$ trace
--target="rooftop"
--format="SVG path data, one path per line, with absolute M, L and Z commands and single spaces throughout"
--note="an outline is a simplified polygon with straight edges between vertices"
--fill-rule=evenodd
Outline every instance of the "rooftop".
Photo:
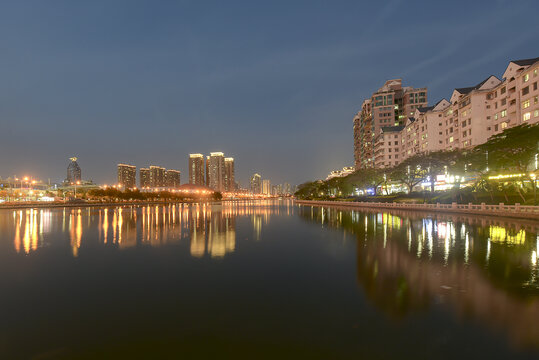
M 535 58 L 526 59 L 516 60 L 509 61 L 516 64 L 520 66 L 529 66 L 539 61 L 539 57 Z

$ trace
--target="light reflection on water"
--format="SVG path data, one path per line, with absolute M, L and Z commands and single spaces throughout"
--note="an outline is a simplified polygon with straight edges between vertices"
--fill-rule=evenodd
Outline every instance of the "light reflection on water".
M 495 218 L 459 216 L 398 211 L 380 213 L 376 211 L 356 211 L 343 208 L 320 208 L 301 205 L 297 213 L 306 220 L 318 223 L 323 227 L 337 228 L 355 236 L 357 240 L 357 277 L 359 285 L 374 304 L 392 317 L 400 318 L 426 309 L 434 305 L 440 305 L 455 312 L 459 318 L 477 321 L 498 331 L 503 331 L 516 344 L 539 348 L 539 274 L 538 260 L 539 238 L 537 234 L 537 223 Z
M 99 331 L 112 326 L 111 333 L 130 333 L 129 344 L 144 341 L 144 336 L 132 335 L 144 328 L 159 329 L 155 336 L 167 336 L 183 325 L 187 334 L 199 326 L 225 335 L 232 326 L 239 337 L 265 339 L 274 345 L 290 328 L 291 343 L 297 344 L 296 334 L 302 336 L 308 348 L 324 342 L 331 349 L 343 347 L 343 355 L 362 354 L 374 342 L 392 358 L 399 357 L 402 348 L 385 345 L 400 343 L 390 337 L 403 337 L 406 344 L 414 331 L 433 345 L 432 355 L 436 350 L 471 345 L 463 340 L 455 340 L 461 331 L 471 328 L 486 339 L 484 343 L 472 343 L 482 350 L 492 348 L 491 339 L 510 339 L 517 349 L 539 349 L 539 279 L 537 223 L 513 221 L 505 219 L 394 211 L 356 210 L 293 205 L 289 202 L 240 201 L 208 204 L 15 210 L 0 212 L 0 253 L 4 276 L 0 278 L 0 287 L 4 295 L 0 305 L 4 337 L 15 353 L 25 349 L 28 329 L 34 329 L 31 339 L 37 339 L 49 329 L 69 329 L 66 333 L 77 334 L 94 321 L 99 325 L 85 333 L 90 343 L 100 338 Z M 74 340 L 56 343 L 52 335 L 46 338 L 59 347 L 70 346 Z M 48 300 L 42 307 L 23 300 L 37 298 Z M 115 308 L 107 307 L 107 301 L 132 305 Z M 33 312 L 26 322 L 19 319 L 29 310 Z M 12 344 L 23 338 L 20 349 Z M 201 343 L 206 344 L 209 338 L 204 335 Z M 430 328 L 424 319 L 435 323 Z M 425 354 L 418 346 L 417 354 Z
M 13 212 L 13 216 L 0 226 L 5 229 L 14 229 L 14 249 L 17 253 L 30 254 L 46 244 L 45 239 L 50 235 L 58 232 L 61 223 L 61 231 L 68 234 L 72 255 L 77 257 L 86 237 L 92 238 L 97 228 L 99 244 L 116 246 L 119 250 L 139 245 L 143 246 L 147 245 L 154 246 L 177 243 L 183 240 L 189 241 L 190 254 L 194 257 L 202 257 L 206 255 L 215 258 L 222 258 L 236 249 L 236 216 L 250 216 L 254 234 L 254 240 L 258 242 L 261 238 L 262 225 L 269 223 L 270 215 L 284 212 L 290 216 L 293 212 L 292 203 L 287 203 L 284 209 L 275 202 L 260 202 L 240 201 L 238 202 L 224 202 L 220 205 L 203 203 L 190 205 L 184 204 L 91 208 L 40 209 L 18 210 Z

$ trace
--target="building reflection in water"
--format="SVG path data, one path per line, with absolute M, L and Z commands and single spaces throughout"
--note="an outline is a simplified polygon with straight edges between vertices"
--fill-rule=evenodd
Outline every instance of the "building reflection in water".
M 26 254 L 36 250 L 40 245 L 43 233 L 50 229 L 50 218 L 49 213 L 43 210 L 27 209 L 29 210 L 23 210 L 13 211 L 13 216 L 12 218 L 15 231 L 14 242 L 14 247 L 17 252 L 23 252 Z
M 292 214 L 294 209 L 290 202 L 268 201 L 232 201 L 219 204 L 202 203 L 140 206 L 80 208 L 16 210 L 12 212 L 12 216 L 0 216 L 0 229 L 13 229 L 14 248 L 17 253 L 28 254 L 37 250 L 48 242 L 59 242 L 63 233 L 68 239 L 73 257 L 80 256 L 80 249 L 89 241 L 103 245 L 124 249 L 137 246 L 157 246 L 187 242 L 191 256 L 198 258 L 209 256 L 213 258 L 222 258 L 235 251 L 237 246 L 236 233 L 236 219 L 240 217 L 249 218 L 252 225 L 254 241 L 260 240 L 263 226 L 268 224 L 270 215 L 279 213 Z
M 472 319 L 500 331 L 505 331 L 514 344 L 539 347 L 539 269 L 538 264 L 539 242 L 536 223 L 463 215 L 426 214 L 402 211 L 382 212 L 373 210 L 357 211 L 344 208 L 327 208 L 300 206 L 298 212 L 303 219 L 318 223 L 325 227 L 339 228 L 356 238 L 357 264 L 357 280 L 370 300 L 392 318 L 399 318 L 423 311 L 433 306 L 441 306 L 455 313 L 459 319 Z

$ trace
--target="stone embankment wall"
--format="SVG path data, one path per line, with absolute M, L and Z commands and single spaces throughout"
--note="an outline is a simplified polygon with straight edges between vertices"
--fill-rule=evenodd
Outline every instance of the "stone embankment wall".
M 484 215 L 493 216 L 508 217 L 524 219 L 539 220 L 539 206 L 523 206 L 519 204 L 511 205 L 506 205 L 502 203 L 498 205 L 488 205 L 483 203 L 478 205 L 470 203 L 468 204 L 459 204 L 455 203 L 449 204 L 420 204 L 398 203 L 357 202 L 339 201 L 322 201 L 296 200 L 297 204 L 321 206 L 331 205 L 343 207 L 348 207 L 352 209 L 370 208 L 412 210 L 427 212 L 439 212 Z

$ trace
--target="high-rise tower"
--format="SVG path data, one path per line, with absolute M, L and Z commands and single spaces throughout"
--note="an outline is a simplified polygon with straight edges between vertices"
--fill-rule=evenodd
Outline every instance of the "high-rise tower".
M 189 183 L 194 185 L 198 185 L 200 186 L 204 185 L 204 156 L 201 154 L 189 154 Z
M 67 175 L 66 182 L 69 184 L 73 184 L 81 181 L 82 180 L 81 173 L 81 169 L 77 162 L 77 157 L 72 157 L 73 158 L 70 158 L 71 162 L 68 166 L 67 171 Z
M 211 152 L 209 159 L 209 164 L 207 166 L 209 173 L 209 187 L 214 190 L 221 192 L 225 190 L 224 175 L 225 170 L 224 161 L 224 154 L 221 152 Z
M 225 170 L 224 168 L 224 185 L 225 191 L 230 192 L 236 191 L 235 186 L 235 170 L 234 159 L 230 157 L 228 157 L 224 159 Z
M 117 169 L 118 180 L 118 184 L 126 189 L 136 188 L 136 166 L 124 164 L 118 164 Z

